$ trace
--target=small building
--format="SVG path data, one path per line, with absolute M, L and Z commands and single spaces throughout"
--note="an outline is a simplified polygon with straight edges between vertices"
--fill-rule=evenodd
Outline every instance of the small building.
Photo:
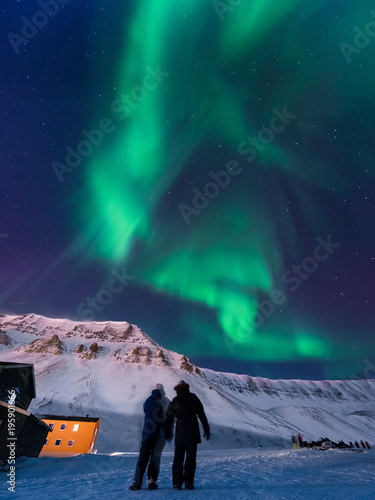
M 37 417 L 28 411 L 31 400 L 36 397 L 34 366 L 29 364 L 6 362 L 0 361 L 0 462 L 9 458 L 8 444 L 12 443 L 12 455 L 15 459 L 21 456 L 34 457 L 46 455 L 67 456 L 93 452 L 100 426 L 100 418 L 58 416 L 48 415 Z
M 45 415 L 40 418 L 48 425 L 51 430 L 50 434 L 47 436 L 39 456 L 66 456 L 80 454 L 93 453 L 100 426 L 100 418 L 65 416 Z

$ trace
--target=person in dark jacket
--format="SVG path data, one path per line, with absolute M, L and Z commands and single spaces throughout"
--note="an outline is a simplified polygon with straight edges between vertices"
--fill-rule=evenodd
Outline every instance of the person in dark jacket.
M 197 444 L 201 442 L 199 425 L 197 416 L 201 422 L 204 430 L 204 438 L 210 439 L 210 428 L 204 410 L 202 403 L 196 395 L 190 392 L 188 384 L 181 380 L 174 389 L 177 395 L 170 404 L 167 412 L 166 431 L 166 436 L 169 441 L 172 437 L 172 428 L 176 417 L 175 438 L 175 450 L 172 474 L 173 476 L 173 488 L 178 489 L 182 489 L 182 485 L 185 481 L 185 489 L 194 489 L 194 480 L 196 465 Z
M 298 437 L 298 442 L 301 449 L 303 446 L 303 440 L 301 435 L 299 432 Z
M 160 390 L 154 389 L 149 397 L 144 403 L 143 408 L 145 415 L 144 423 L 142 433 L 142 441 L 134 478 L 133 483 L 128 490 L 141 490 L 143 477 L 148 463 L 148 489 L 157 489 L 157 482 L 159 471 L 160 458 L 155 461 L 154 457 L 155 447 L 160 435 L 160 430 L 165 422 L 165 413 L 161 401 L 162 396 Z

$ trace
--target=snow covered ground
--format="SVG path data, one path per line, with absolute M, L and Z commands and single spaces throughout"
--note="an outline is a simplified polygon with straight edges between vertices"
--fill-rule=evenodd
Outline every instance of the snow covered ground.
M 149 491 L 145 488 L 139 491 L 129 491 L 128 487 L 131 483 L 138 454 L 128 453 L 114 456 L 102 455 L 83 455 L 67 458 L 55 458 L 21 459 L 16 468 L 16 484 L 15 493 L 7 491 L 5 472 L 0 472 L 0 498 L 39 500 L 69 500 L 73 498 L 79 500 L 94 499 L 117 500 L 123 498 L 170 500 L 192 498 L 196 500 L 291 499 L 359 499 L 363 500 L 375 498 L 375 450 L 360 452 L 333 450 L 321 451 L 308 449 L 292 450 L 244 449 L 240 450 L 198 451 L 195 491 L 184 490 L 180 491 L 173 490 L 171 486 L 171 470 L 173 455 L 172 451 L 163 453 L 158 491 Z
M 375 380 L 355 378 L 343 381 L 272 380 L 246 375 L 221 373 L 196 367 L 183 355 L 163 348 L 136 326 L 125 322 L 74 322 L 66 320 L 54 320 L 31 314 L 22 316 L 0 315 L 0 361 L 30 363 L 34 365 L 37 396 L 28 408 L 35 414 L 87 415 L 101 418 L 101 426 L 96 446 L 97 454 L 62 458 L 48 457 L 17 460 L 15 493 L 8 491 L 7 472 L 0 472 L 0 499 L 61 500 L 141 498 L 176 499 L 188 496 L 199 500 L 222 499 L 375 499 Z M 173 387 L 181 379 L 185 379 L 203 402 L 212 432 L 212 439 L 199 444 L 195 491 L 174 491 L 171 486 L 171 474 L 174 446 L 169 442 L 163 455 L 158 491 L 129 491 L 138 455 L 143 418 L 142 405 L 157 382 L 164 384 L 168 397 L 174 397 Z M 367 440 L 373 449 L 360 451 L 334 450 L 291 449 L 291 436 L 300 432 L 307 441 L 325 437 L 337 441 Z

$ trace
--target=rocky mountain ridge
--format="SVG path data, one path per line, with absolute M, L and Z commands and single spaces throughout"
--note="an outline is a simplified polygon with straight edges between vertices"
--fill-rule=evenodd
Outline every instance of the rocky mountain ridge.
M 102 356 L 110 356 L 119 362 L 131 363 L 160 366 L 174 366 L 187 372 L 200 374 L 200 370 L 185 355 L 177 355 L 163 348 L 138 327 L 126 322 L 76 322 L 69 320 L 50 319 L 33 314 L 18 316 L 12 316 L 1 314 L 0 319 L 1 332 L 0 339 L 0 344 L 14 349 L 15 352 L 26 353 L 62 355 L 64 353 L 76 354 L 80 359 L 95 359 Z M 4 330 L 21 332 L 36 337 L 36 338 L 19 346 Z
M 163 383 L 168 397 L 172 398 L 177 380 L 185 379 L 203 403 L 213 430 L 213 440 L 201 446 L 218 448 L 238 446 L 283 446 L 290 441 L 291 433 L 300 432 L 311 441 L 327 435 L 334 441 L 363 439 L 375 443 L 375 381 L 370 379 L 342 381 L 274 380 L 253 376 L 217 372 L 196 366 L 183 354 L 176 353 L 161 346 L 135 325 L 124 322 L 79 322 L 51 319 L 32 314 L 21 316 L 0 315 L 0 361 L 33 363 L 37 388 L 37 398 L 32 402 L 31 409 L 36 413 L 79 415 L 95 415 L 103 419 L 99 443 L 99 451 L 136 451 L 139 445 L 140 427 L 142 423 L 142 404 L 156 383 Z M 114 428 L 118 430 L 120 439 L 115 442 L 110 441 Z
M 142 343 L 152 343 L 158 345 L 138 327 L 127 322 L 80 322 L 64 319 L 52 319 L 33 314 L 27 314 L 20 316 L 12 316 L 4 314 L 0 314 L 0 325 L 3 330 L 13 330 L 45 337 L 47 335 L 57 335 L 62 339 L 78 337 L 89 339 L 99 339 L 104 341 L 121 342 L 127 342 L 132 341 Z

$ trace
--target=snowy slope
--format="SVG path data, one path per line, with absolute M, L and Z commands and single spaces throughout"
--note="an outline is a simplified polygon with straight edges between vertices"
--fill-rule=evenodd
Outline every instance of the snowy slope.
M 102 424 L 97 444 L 98 454 L 139 450 L 140 428 L 142 424 L 142 403 L 157 383 L 163 383 L 168 397 L 174 397 L 173 387 L 181 379 L 186 380 L 202 401 L 212 428 L 212 440 L 202 443 L 201 449 L 245 448 L 255 446 L 289 447 L 291 435 L 300 431 L 306 440 L 327 437 L 336 441 L 342 439 L 347 442 L 363 439 L 375 444 L 375 380 L 329 381 L 273 380 L 243 375 L 220 373 L 194 366 L 186 357 L 163 348 L 136 326 L 125 322 L 75 322 L 67 320 L 51 319 L 31 314 L 22 316 L 0 315 L 0 360 L 33 363 L 36 377 L 37 397 L 29 407 L 35 414 L 51 414 L 88 415 L 101 418 Z M 172 444 L 167 449 L 172 450 Z

